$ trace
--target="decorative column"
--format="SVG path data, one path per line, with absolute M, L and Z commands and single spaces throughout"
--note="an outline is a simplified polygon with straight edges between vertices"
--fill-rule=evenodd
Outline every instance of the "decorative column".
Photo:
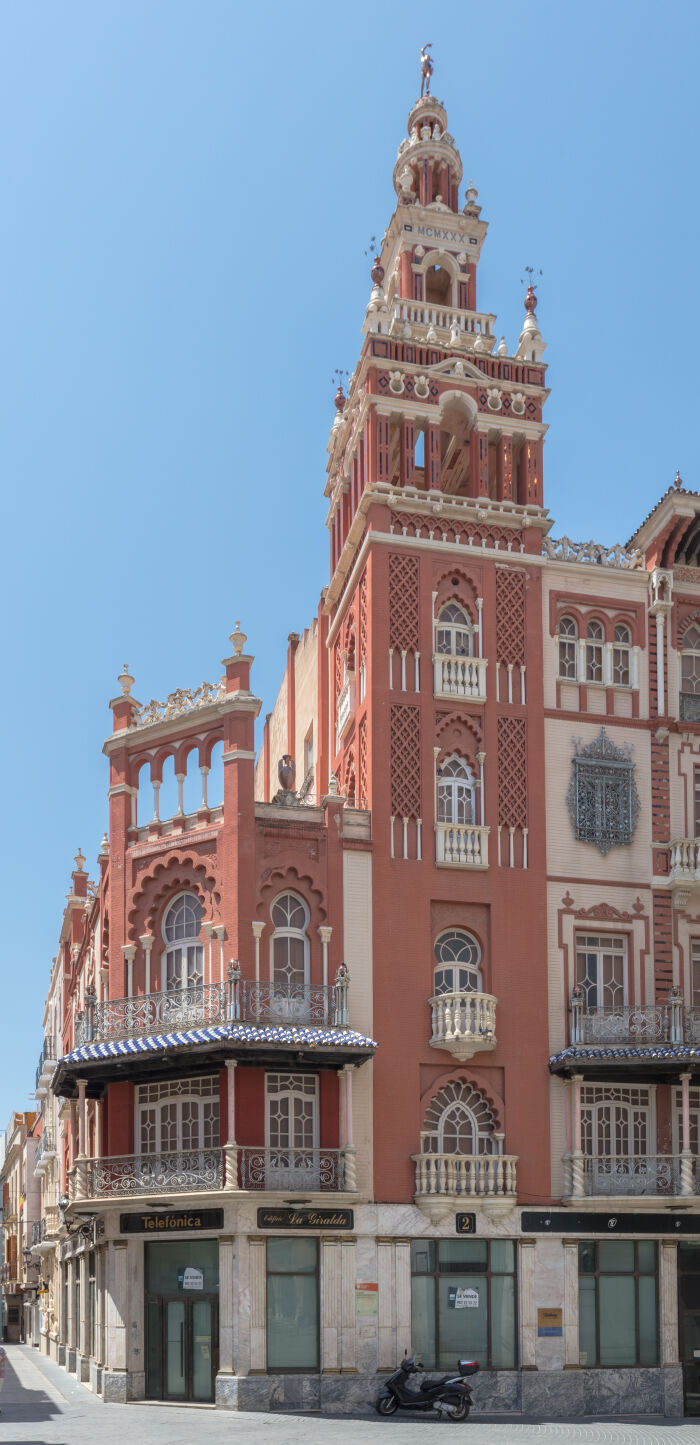
M 76 1166 L 75 1180 L 76 1184 L 75 1196 L 77 1200 L 85 1199 L 87 1194 L 86 1182 L 86 1148 L 87 1124 L 86 1091 L 87 1083 L 86 1079 L 78 1079 L 78 1156 L 75 1162 Z
M 340 1372 L 340 1358 L 339 1343 L 341 1312 L 340 1257 L 339 1240 L 329 1236 L 322 1236 L 320 1253 L 321 1283 L 321 1374 L 336 1374 Z
M 147 996 L 151 991 L 151 954 L 154 942 L 154 935 L 147 933 L 139 937 L 139 941 L 144 952 L 145 960 L 144 991 Z
M 226 1190 L 235 1190 L 239 1189 L 238 1176 L 238 1149 L 235 1138 L 235 1078 L 236 1060 L 226 1059 L 227 1077 L 227 1108 L 228 1120 L 227 1141 L 224 1147 L 225 1174 L 224 1185 Z
M 584 1171 L 582 1150 L 581 1099 L 582 1074 L 572 1075 L 572 1127 L 573 1149 L 571 1161 L 571 1197 L 582 1198 L 584 1194 Z
M 674 1238 L 661 1241 L 660 1254 L 660 1278 L 659 1282 L 660 1296 L 661 1358 L 663 1367 L 677 1365 L 679 1360 L 678 1311 L 678 1285 L 677 1242 Z
M 333 931 L 332 926 L 319 926 L 318 931 L 322 944 L 323 962 L 323 983 L 325 989 L 328 985 L 329 964 L 328 955 L 329 946 Z
M 215 1385 L 215 1404 L 221 1408 L 235 1408 L 237 1404 L 237 1394 L 233 1379 L 235 1372 L 234 1358 L 235 1328 L 235 1315 L 238 1299 L 238 1293 L 234 1286 L 234 1253 L 235 1241 L 233 1236 L 219 1236 L 219 1362 Z
M 520 1259 L 520 1277 L 519 1281 L 521 1354 L 523 1370 L 536 1370 L 536 1343 L 537 1335 L 535 1297 L 535 1240 L 531 1238 L 522 1238 L 519 1243 Z
M 77 1323 L 77 1351 L 76 1370 L 77 1378 L 86 1383 L 89 1379 L 90 1343 L 88 1337 L 88 1260 L 87 1253 L 84 1249 L 76 1260 L 80 1284 L 80 1304 L 79 1317 Z
M 339 1344 L 339 1362 L 342 1374 L 356 1373 L 356 1363 L 355 1342 L 356 1336 L 355 1313 L 355 1239 L 341 1237 L 338 1247 L 340 1270 L 340 1319 Z
M 127 1399 L 127 1370 L 126 1337 L 128 1314 L 128 1299 L 127 1240 L 115 1240 L 108 1243 L 106 1303 L 106 1367 L 103 1373 L 103 1399 L 105 1403 L 125 1403 Z
M 513 445 L 511 436 L 503 435 L 499 438 L 497 452 L 497 496 L 499 500 L 511 500 L 513 495 Z
M 213 937 L 219 941 L 219 964 L 218 973 L 220 983 L 225 980 L 224 946 L 225 932 L 225 925 L 221 924 L 213 926 Z
M 210 770 L 209 766 L 200 765 L 200 771 L 202 782 L 202 797 L 198 816 L 208 818 L 209 814 L 208 797 L 208 777 Z
M 205 982 L 213 983 L 213 968 L 212 941 L 215 925 L 210 921 L 205 921 L 202 925 L 202 929 L 207 939 L 207 965 L 205 971 Z
M 426 428 L 425 437 L 425 472 L 429 489 L 437 491 L 441 489 L 440 431 L 439 425 L 430 425 Z
M 579 1312 L 578 1289 L 578 1240 L 565 1237 L 563 1241 L 564 1257 L 564 1290 L 563 1317 L 565 1369 L 578 1369 L 580 1361 L 579 1352 Z
M 137 949 L 135 944 L 122 945 L 123 954 L 127 968 L 127 997 L 133 997 L 133 965 Z
M 396 1321 L 396 1361 L 400 1360 L 411 1349 L 411 1260 L 409 1239 L 397 1239 L 395 1246 L 395 1299 Z
M 265 926 L 265 922 L 253 921 L 251 925 L 255 944 L 255 979 L 256 985 L 260 983 L 260 942 Z
M 486 757 L 486 752 L 479 752 L 477 755 L 477 760 L 479 764 L 480 772 L 480 780 L 479 784 L 480 792 L 480 823 L 482 827 L 485 825 L 485 804 L 484 781 L 484 765 Z
M 250 1309 L 250 1374 L 266 1374 L 266 1238 L 251 1237 L 249 1241 Z
M 666 710 L 665 701 L 664 650 L 664 625 L 665 619 L 664 614 L 660 609 L 656 614 L 656 649 L 657 671 L 657 712 L 659 716 L 663 716 Z
M 680 1178 L 680 1192 L 684 1197 L 694 1194 L 693 1179 L 693 1158 L 690 1147 L 690 1105 L 689 1090 L 691 1077 L 689 1072 L 685 1072 L 680 1075 L 682 1090 L 682 1124 Z
M 395 1302 L 394 1269 L 395 1241 L 393 1237 L 377 1239 L 378 1318 L 377 1325 L 377 1368 L 379 1372 L 391 1372 L 395 1369 L 398 1356 L 395 1337 L 394 1306 Z
M 401 424 L 401 474 L 401 484 L 405 486 L 415 486 L 415 420 L 410 417 L 404 417 Z

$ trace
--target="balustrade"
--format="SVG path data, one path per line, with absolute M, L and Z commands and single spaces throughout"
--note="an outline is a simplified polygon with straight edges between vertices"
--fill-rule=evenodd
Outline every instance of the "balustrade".
M 486 678 L 487 660 L 483 658 L 446 654 L 434 654 L 434 692 L 436 697 L 459 697 L 481 702 L 486 702 Z
M 488 867 L 488 843 L 489 827 L 470 824 L 436 823 L 436 860 L 438 864 L 463 867 L 482 868 Z
M 86 1009 L 77 1022 L 76 1046 L 95 1040 L 123 1039 L 178 1031 L 232 1021 L 256 1023 L 306 1022 L 340 1027 L 348 1025 L 348 976 L 340 971 L 332 985 L 297 985 L 292 983 L 241 981 L 239 969 L 231 966 L 227 982 L 197 985 L 186 989 L 165 991 L 97 1002 L 91 994 L 86 997 Z
M 482 337 L 491 342 L 490 351 L 495 341 L 494 318 L 491 314 L 474 312 L 452 307 L 437 307 L 431 304 L 409 300 L 397 299 L 392 306 L 391 331 L 400 332 L 404 326 L 434 328 L 439 331 L 449 332 L 456 328 L 468 338 Z
M 570 1036 L 572 1045 L 629 1044 L 652 1046 L 662 1043 L 700 1043 L 700 1008 L 684 1006 L 680 993 L 672 988 L 667 1004 L 653 1003 L 634 1005 L 623 1005 L 613 1008 L 586 1009 L 582 994 L 573 993 L 571 1000 L 571 1021 Z
M 682 839 L 672 843 L 670 849 L 670 866 L 669 881 L 671 885 L 678 884 L 687 886 L 700 883 L 700 840 L 692 839 Z
M 423 1153 L 413 1157 L 416 1167 L 416 1196 L 445 1196 L 467 1198 L 498 1198 L 516 1195 L 516 1174 L 517 1156 L 499 1154 L 457 1155 L 434 1153 Z
M 353 1192 L 356 1188 L 355 1152 L 352 1146 L 339 1149 L 280 1149 L 229 1144 L 222 1148 L 172 1152 L 161 1154 L 126 1155 L 78 1161 L 71 1171 L 71 1193 L 76 1200 L 107 1200 L 162 1192 L 172 1194 L 217 1190 L 267 1192 Z
M 692 1161 L 679 1155 L 607 1155 L 587 1156 L 579 1156 L 582 1167 L 582 1193 L 586 1196 L 672 1196 L 693 1193 Z M 576 1180 L 576 1159 L 568 1156 L 570 1167 L 570 1194 L 577 1197 Z
M 213 1148 L 160 1154 L 125 1155 L 79 1161 L 74 1168 L 76 1198 L 105 1199 L 159 1193 L 187 1193 L 205 1190 L 217 1190 L 223 1188 L 223 1150 Z
M 354 1154 L 353 1149 L 284 1149 L 243 1147 L 238 1150 L 240 1165 L 240 1186 L 243 1190 L 260 1191 L 325 1192 L 351 1191 L 356 1188 Z
M 355 715 L 355 673 L 347 672 L 341 690 L 338 696 L 336 712 L 336 733 L 338 743 Z
M 475 992 L 446 992 L 430 999 L 432 1014 L 432 1029 L 431 1046 L 447 1050 L 462 1061 L 469 1059 L 478 1051 L 494 1049 L 497 1041 L 495 1036 L 497 999 L 491 995 Z

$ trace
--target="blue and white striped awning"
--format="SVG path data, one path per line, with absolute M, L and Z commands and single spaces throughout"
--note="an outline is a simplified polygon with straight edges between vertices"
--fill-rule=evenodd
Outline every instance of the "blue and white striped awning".
M 651 1046 L 637 1046 L 621 1045 L 569 1046 L 550 1058 L 550 1066 L 570 1062 L 621 1060 L 700 1062 L 700 1048 L 691 1045 L 670 1043 Z
M 128 1055 L 163 1052 L 169 1049 L 226 1041 L 241 1045 L 260 1046 L 280 1044 L 304 1049 L 315 1048 L 353 1048 L 373 1051 L 377 1046 L 374 1040 L 348 1028 L 283 1025 L 256 1025 L 240 1022 L 231 1022 L 214 1026 L 116 1041 L 87 1043 L 72 1051 L 60 1061 L 65 1064 L 88 1062 Z

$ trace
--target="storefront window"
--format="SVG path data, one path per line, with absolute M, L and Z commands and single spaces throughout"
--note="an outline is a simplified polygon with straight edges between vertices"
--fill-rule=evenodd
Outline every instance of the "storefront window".
M 313 1238 L 274 1238 L 267 1241 L 267 1363 L 269 1371 L 317 1371 L 319 1366 L 318 1313 L 318 1241 Z
M 652 1241 L 600 1241 L 579 1243 L 579 1335 L 580 1365 L 615 1367 L 658 1364 L 657 1245 Z
M 478 1359 L 483 1368 L 514 1369 L 516 1362 L 515 1300 L 516 1292 L 514 1243 L 507 1240 L 491 1241 L 459 1238 L 439 1241 L 419 1240 L 412 1242 L 412 1351 L 427 1369 L 452 1369 L 460 1357 Z

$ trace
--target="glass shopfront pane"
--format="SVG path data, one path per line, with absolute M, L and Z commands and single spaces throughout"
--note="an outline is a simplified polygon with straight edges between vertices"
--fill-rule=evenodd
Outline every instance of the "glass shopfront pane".
M 635 1267 L 634 1260 L 634 1241 L 612 1240 L 600 1242 L 598 1246 L 598 1267 L 601 1272 L 633 1272 Z
M 412 1273 L 417 1274 L 434 1274 L 436 1266 L 436 1251 L 435 1242 L 431 1240 L 413 1240 L 411 1244 L 411 1255 Z
M 170 1300 L 167 1304 L 166 1327 L 166 1371 L 167 1377 L 166 1392 L 168 1397 L 184 1397 L 186 1393 L 185 1350 L 185 1300 Z
M 183 1239 L 179 1241 L 162 1241 L 146 1244 L 145 1276 L 147 1294 L 180 1294 L 185 1287 L 185 1272 L 189 1269 L 200 1271 L 203 1277 L 202 1286 L 204 1293 L 218 1293 L 219 1283 L 218 1240 Z
M 485 1240 L 459 1238 L 455 1239 L 439 1240 L 438 1245 L 439 1272 L 452 1271 L 456 1269 L 487 1270 L 488 1246 Z
M 318 1369 L 318 1318 L 317 1281 L 314 1274 L 268 1274 L 267 1285 L 267 1358 L 269 1371 L 277 1369 L 309 1371 Z
M 162 1359 L 161 1336 L 161 1316 L 159 1303 L 155 1301 L 146 1301 L 146 1394 L 147 1398 L 161 1399 L 162 1395 Z
M 490 1245 L 490 1268 L 493 1273 L 514 1273 L 515 1269 L 514 1241 L 506 1240 L 492 1241 Z
M 641 1274 L 647 1273 L 652 1274 L 656 1272 L 657 1263 L 656 1244 L 652 1241 L 640 1241 L 637 1246 L 638 1254 L 638 1269 Z
M 317 1241 L 313 1238 L 306 1239 L 274 1238 L 267 1241 L 267 1265 L 268 1273 L 314 1273 L 317 1266 Z
M 645 1276 L 640 1278 L 638 1283 L 639 1295 L 638 1299 L 639 1317 L 639 1364 L 644 1365 L 655 1365 L 658 1361 L 658 1345 L 656 1283 L 654 1276 Z
M 596 1325 L 596 1285 L 595 1276 L 579 1277 L 579 1340 L 580 1364 L 590 1366 L 595 1364 L 597 1360 Z
M 495 1369 L 513 1369 L 515 1365 L 515 1281 L 512 1275 L 491 1278 L 491 1367 Z
M 609 1275 L 599 1277 L 599 1308 L 600 1366 L 630 1366 L 636 1364 L 635 1293 L 635 1279 L 631 1277 Z
M 488 1288 L 486 1279 L 481 1275 L 455 1274 L 438 1279 L 439 1368 L 455 1368 L 458 1358 L 488 1359 Z
M 192 1395 L 195 1400 L 207 1400 L 211 1399 L 213 1334 L 212 1327 L 212 1305 L 210 1300 L 192 1300 Z
M 435 1310 L 435 1278 L 428 1276 L 416 1276 L 412 1280 L 411 1350 L 416 1358 L 421 1361 L 426 1369 L 436 1369 Z

